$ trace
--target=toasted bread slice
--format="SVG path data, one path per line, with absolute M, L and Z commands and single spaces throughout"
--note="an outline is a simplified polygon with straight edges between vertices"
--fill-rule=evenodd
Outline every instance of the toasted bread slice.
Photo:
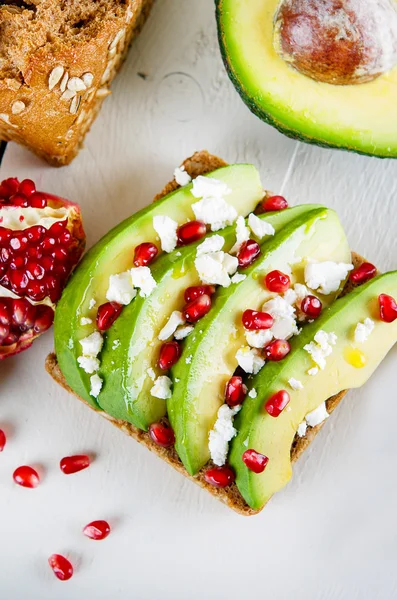
M 261 512 L 251 509 L 245 502 L 235 484 L 226 488 L 218 489 L 206 482 L 204 476 L 204 470 L 192 477 L 187 473 L 174 448 L 162 448 L 155 444 L 147 433 L 138 429 L 128 422 L 115 419 L 103 411 L 99 411 L 101 415 L 107 419 L 125 433 L 144 445 L 150 450 L 167 462 L 178 471 L 205 489 L 218 499 L 240 514 L 247 516 Z M 223 160 L 206 152 L 202 151 L 185 160 L 183 164 L 186 170 L 193 178 L 210 172 L 227 164 Z M 315 437 L 325 422 L 313 427 L 308 427 L 305 436 L 301 438 L 296 435 L 291 449 L 291 461 L 295 462 Z M 69 392 L 74 393 L 68 385 L 59 367 L 55 354 L 50 354 L 46 360 L 46 369 L 56 382 Z M 326 404 L 328 413 L 332 413 L 347 392 L 342 392 L 327 400 Z M 155 198 L 156 201 L 180 186 L 174 180 L 168 183 L 165 187 Z M 352 260 L 355 267 L 364 262 L 363 258 L 353 252 Z M 353 286 L 348 282 L 343 293 L 348 293 Z M 76 395 L 84 404 L 84 400 Z

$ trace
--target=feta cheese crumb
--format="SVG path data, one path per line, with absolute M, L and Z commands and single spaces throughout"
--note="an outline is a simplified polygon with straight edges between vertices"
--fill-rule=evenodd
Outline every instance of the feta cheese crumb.
M 85 326 L 91 324 L 92 324 L 93 320 L 87 317 L 82 317 L 80 320 L 80 324 L 81 326 Z
M 313 427 L 321 423 L 330 416 L 327 411 L 325 401 L 320 406 L 306 415 L 305 420 L 309 426 Z
M 318 374 L 319 370 L 319 368 L 318 367 L 314 367 L 308 370 L 308 375 L 311 376 L 316 376 Z
M 156 375 L 154 369 L 151 367 L 149 367 L 146 372 L 151 380 L 154 381 L 156 379 Z
M 207 177 L 203 176 L 198 176 L 193 180 L 193 184 L 191 192 L 195 198 L 221 198 L 221 200 L 225 196 L 230 194 L 232 190 L 228 187 L 227 183 L 221 181 L 214 178 Z
M 233 254 L 237 254 L 239 251 L 243 243 L 249 240 L 250 236 L 249 230 L 245 223 L 245 220 L 243 216 L 238 216 L 236 223 L 236 241 L 234 245 L 230 251 Z
M 94 397 L 95 398 L 97 398 L 102 388 L 103 382 L 103 380 L 96 374 L 95 374 L 90 377 L 91 390 L 90 388 L 90 395 Z
M 166 400 L 170 398 L 172 394 L 171 390 L 172 382 L 170 378 L 166 376 L 159 376 L 155 381 L 153 386 L 151 389 L 151 395 L 157 398 Z
M 86 373 L 91 374 L 95 372 L 99 369 L 100 364 L 98 359 L 92 356 L 83 356 L 85 355 L 77 357 L 77 361 L 78 363 L 80 368 L 84 370 Z
M 179 341 L 187 337 L 194 330 L 194 326 L 192 325 L 188 325 L 184 326 L 181 326 L 177 328 L 174 334 L 174 338 Z
M 115 339 L 112 346 L 112 350 L 116 350 L 120 345 L 121 343 L 119 339 Z
M 222 263 L 228 275 L 234 275 L 236 272 L 238 268 L 238 258 L 230 255 L 231 254 L 225 253 L 223 258 L 223 262 Z
M 109 287 L 106 296 L 107 300 L 111 302 L 116 302 L 123 305 L 127 305 L 136 297 L 137 292 L 133 285 L 130 273 L 131 272 L 127 271 L 122 273 L 109 276 Z
M 354 335 L 354 339 L 356 343 L 363 343 L 367 341 L 375 326 L 375 324 L 373 320 L 369 318 L 366 318 L 363 323 L 359 322 L 355 329 Z
M 236 354 L 236 358 L 239 365 L 246 373 L 250 373 L 257 374 L 264 365 L 265 361 L 260 354 L 257 349 L 251 348 L 248 345 L 239 349 Z
M 131 279 L 133 286 L 140 289 L 140 296 L 145 298 L 149 296 L 156 287 L 156 282 L 152 276 L 150 268 L 146 266 L 139 267 L 133 268 L 130 271 Z
M 309 353 L 312 358 L 313 362 L 322 370 L 324 370 L 326 366 L 326 358 L 331 354 L 333 350 L 332 346 L 336 345 L 337 337 L 333 332 L 329 333 L 322 330 L 319 330 L 314 337 L 314 341 L 304 346 L 304 350 Z
M 261 219 L 253 213 L 250 213 L 248 219 L 248 223 L 251 230 L 257 238 L 261 239 L 266 236 L 272 236 L 276 233 L 274 227 L 263 219 Z
M 293 390 L 300 390 L 304 388 L 303 384 L 298 380 L 294 378 L 290 378 L 288 381 L 288 382 L 290 386 Z
M 202 221 L 206 224 L 210 225 L 212 231 L 217 231 L 224 228 L 229 225 L 232 225 L 237 218 L 238 214 L 235 208 L 227 203 L 223 198 L 205 198 L 192 205 L 192 209 L 195 215 L 196 219 Z
M 248 394 L 248 396 L 252 398 L 256 398 L 257 396 L 257 392 L 255 388 L 252 388 Z
M 288 303 L 282 296 L 276 296 L 263 304 L 262 311 L 263 311 L 269 314 L 273 317 L 274 321 L 271 331 L 272 335 L 277 339 L 284 339 L 286 340 L 293 336 L 298 334 L 298 330 L 296 322 L 295 308 Z
M 197 248 L 196 252 L 196 256 L 199 256 L 205 254 L 214 252 L 218 252 L 222 250 L 225 240 L 222 236 L 218 235 L 213 235 L 213 236 L 206 238 Z
M 82 348 L 82 355 L 89 357 L 96 357 L 100 352 L 102 348 L 103 344 L 103 337 L 97 330 L 88 336 L 80 340 L 80 344 Z
M 317 290 L 322 294 L 327 295 L 338 290 L 342 281 L 345 280 L 348 274 L 353 268 L 353 264 L 337 263 L 330 261 L 327 261 L 318 263 L 311 262 L 305 265 L 304 276 L 307 286 L 313 290 Z
M 299 437 L 304 437 L 306 434 L 307 428 L 307 424 L 305 420 L 298 426 L 298 428 L 297 433 Z
M 91 299 L 89 303 L 89 310 L 92 310 L 96 305 L 96 301 L 95 299 Z
M 160 341 L 164 341 L 170 338 L 175 332 L 180 325 L 184 325 L 186 321 L 181 311 L 173 311 L 166 324 L 159 333 L 158 338 Z
M 216 421 L 214 427 L 209 434 L 209 448 L 211 457 L 215 465 L 220 466 L 224 465 L 226 461 L 229 447 L 229 443 L 235 436 L 237 432 L 233 425 L 233 418 L 238 413 L 242 406 L 237 406 L 231 409 L 226 403 L 219 408 Z
M 248 345 L 254 348 L 262 348 L 266 345 L 272 340 L 273 336 L 270 329 L 265 330 L 245 330 L 245 335 Z
M 153 219 L 153 227 L 159 236 L 161 244 L 162 250 L 166 252 L 172 252 L 175 248 L 177 244 L 177 235 L 178 223 L 169 217 L 168 216 L 156 215 Z
M 246 279 L 246 275 L 238 273 L 235 273 L 231 278 L 231 283 L 236 284 Z
M 195 266 L 201 281 L 205 284 L 211 284 L 220 285 L 224 287 L 229 287 L 231 280 L 227 269 L 228 265 L 228 260 L 225 264 L 225 253 L 221 251 L 219 252 L 213 252 L 197 256 L 195 260 Z
M 177 184 L 181 186 L 185 186 L 191 182 L 191 176 L 186 172 L 184 164 L 180 167 L 176 167 L 174 171 L 174 177 Z

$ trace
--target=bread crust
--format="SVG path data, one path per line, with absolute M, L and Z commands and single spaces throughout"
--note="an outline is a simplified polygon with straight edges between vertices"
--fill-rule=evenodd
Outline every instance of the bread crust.
M 223 489 L 216 488 L 205 481 L 204 475 L 205 469 L 201 470 L 196 476 L 190 476 L 185 469 L 174 448 L 162 448 L 155 444 L 147 433 L 137 428 L 133 425 L 125 421 L 115 419 L 103 411 L 97 411 L 77 395 L 73 391 L 68 385 L 59 367 L 55 353 L 52 353 L 47 357 L 45 367 L 50 376 L 67 391 L 74 395 L 90 408 L 105 418 L 122 431 L 142 444 L 151 451 L 164 460 L 180 473 L 206 490 L 212 495 L 238 513 L 245 516 L 253 515 L 261 512 L 252 509 L 246 503 L 235 484 Z M 185 160 L 183 164 L 186 170 L 193 178 L 212 171 L 227 164 L 221 159 L 210 154 L 206 151 L 197 152 L 191 157 Z M 291 449 L 291 462 L 295 462 L 314 439 L 326 421 L 314 427 L 308 427 L 305 437 L 295 436 Z M 347 392 L 344 391 L 326 400 L 327 411 L 331 414 L 339 404 Z M 166 185 L 160 194 L 156 196 L 154 200 L 158 200 L 179 187 L 174 179 Z M 364 259 L 354 252 L 351 258 L 355 267 L 362 263 Z M 352 284 L 348 283 L 345 288 L 343 294 L 348 293 L 352 288 Z
M 127 53 L 129 45 L 139 32 L 149 14 L 153 0 L 128 0 L 121 15 L 111 15 L 103 21 L 94 36 L 88 39 L 82 39 L 72 44 L 57 38 L 50 43 L 35 48 L 22 58 L 19 74 L 0 79 L 0 140 L 15 141 L 27 147 L 54 166 L 68 165 L 79 151 L 85 136 L 98 113 L 104 100 L 110 93 L 109 87 Z M 81 79 L 84 74 L 92 75 L 92 83 L 74 97 L 61 99 L 63 92 L 62 80 L 67 72 L 69 79 L 75 77 Z M 0 7 L 0 25 L 20 18 L 20 14 L 7 7 Z M 50 90 L 50 77 L 56 67 L 64 68 L 63 75 Z M 0 38 L 0 57 L 2 43 Z

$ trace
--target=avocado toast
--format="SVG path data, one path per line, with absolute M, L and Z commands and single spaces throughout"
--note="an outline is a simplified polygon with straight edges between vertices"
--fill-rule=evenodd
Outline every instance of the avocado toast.
M 149 433 L 137 427 L 127 420 L 118 419 L 102 410 L 101 414 L 107 418 L 126 433 L 143 443 L 179 470 L 238 512 L 247 515 L 256 513 L 262 507 L 260 500 L 251 502 L 251 507 L 244 499 L 235 483 L 223 488 L 216 487 L 208 482 L 206 475 L 208 468 L 202 469 L 193 476 L 188 475 L 174 447 L 163 447 L 155 443 Z M 211 171 L 220 166 L 221 162 L 205 153 L 200 153 L 185 162 L 186 171 L 194 177 L 204 172 Z M 307 427 L 305 434 L 301 437 L 297 435 L 293 435 L 291 450 L 291 460 L 295 461 L 314 437 L 325 421 L 323 421 L 317 425 Z M 56 381 L 71 392 L 76 393 L 68 384 L 58 364 L 55 354 L 48 356 L 47 363 L 47 369 Z M 251 382 L 265 374 L 267 368 L 273 368 L 278 365 L 283 366 L 283 361 L 278 363 L 269 361 L 251 381 L 250 377 L 245 378 L 245 382 L 250 390 L 252 389 Z M 331 413 L 343 397 L 344 392 L 340 392 L 326 401 L 327 412 Z M 223 295 L 229 296 L 230 286 L 220 288 L 214 296 L 214 305 L 222 300 Z M 235 423 L 243 419 L 243 414 L 254 401 L 254 399 L 247 395 L 241 411 L 241 416 L 237 416 Z M 262 252 L 260 260 L 263 260 L 266 246 L 274 244 L 280 235 L 279 233 L 273 238 L 260 244 Z M 231 459 L 235 454 L 239 438 L 237 437 L 231 442 Z M 178 369 L 182 370 L 183 363 L 178 361 L 171 371 L 173 378 L 177 379 L 174 374 Z M 182 343 L 186 346 L 194 344 L 193 336 L 197 334 L 193 333 Z M 319 215 L 327 209 L 316 207 L 307 207 L 308 212 L 319 211 Z M 358 266 L 364 261 L 355 255 L 353 259 L 354 268 Z M 190 363 L 185 361 L 191 354 L 184 355 L 183 349 L 181 359 L 188 368 Z M 330 311 L 336 305 L 332 302 L 336 294 L 340 292 L 339 288 L 333 292 Z M 307 327 L 316 327 L 316 321 L 312 324 L 305 324 L 301 336 L 305 333 Z M 242 279 L 239 283 L 231 284 L 235 286 L 247 286 L 246 279 Z M 296 335 L 291 342 L 291 346 L 299 342 L 300 335 Z M 176 185 L 175 181 L 167 186 L 166 192 L 170 191 Z M 350 291 L 351 282 L 344 285 L 344 292 Z M 344 260 L 346 250 L 343 250 L 343 257 L 335 256 L 335 260 Z M 291 280 L 293 284 L 296 275 L 291 268 Z M 240 273 L 248 274 L 250 267 L 245 270 L 240 268 Z M 288 361 L 295 355 L 293 353 L 282 360 Z M 299 271 L 299 256 L 295 256 L 296 263 Z M 194 326 L 200 331 L 200 322 Z M 236 467 L 237 479 L 241 478 Z M 324 301 L 324 313 L 321 318 L 326 314 L 325 303 Z M 294 391 L 289 390 L 292 399 Z M 216 408 L 223 403 L 218 401 Z M 201 321 L 204 326 L 205 315 Z M 346 280 L 344 276 L 341 288 Z M 324 300 L 326 299 L 321 294 L 317 293 Z M 212 311 L 208 311 L 208 319 L 210 316 Z M 324 260 L 320 253 L 319 260 Z M 266 469 L 263 475 L 258 475 L 259 478 L 266 474 Z M 171 399 L 166 400 L 170 406 Z M 255 261 L 252 268 L 255 272 Z M 131 305 L 124 308 L 130 310 Z M 181 251 L 187 247 L 181 247 Z M 220 314 L 220 310 L 215 314 Z M 106 389 L 106 379 L 104 389 Z M 301 214 L 300 219 L 304 218 Z M 98 399 L 100 403 L 100 394 Z M 288 227 L 292 227 L 291 223 Z

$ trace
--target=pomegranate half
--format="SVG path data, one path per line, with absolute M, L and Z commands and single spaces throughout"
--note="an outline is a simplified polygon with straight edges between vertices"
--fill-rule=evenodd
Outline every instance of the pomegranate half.
M 46 193 L 36 191 L 34 181 L 11 178 L 1 181 L 0 188 L 0 360 L 18 353 L 30 347 L 34 339 L 46 331 L 52 324 L 54 316 L 54 308 L 71 273 L 83 253 L 85 245 L 85 235 L 78 205 Z

